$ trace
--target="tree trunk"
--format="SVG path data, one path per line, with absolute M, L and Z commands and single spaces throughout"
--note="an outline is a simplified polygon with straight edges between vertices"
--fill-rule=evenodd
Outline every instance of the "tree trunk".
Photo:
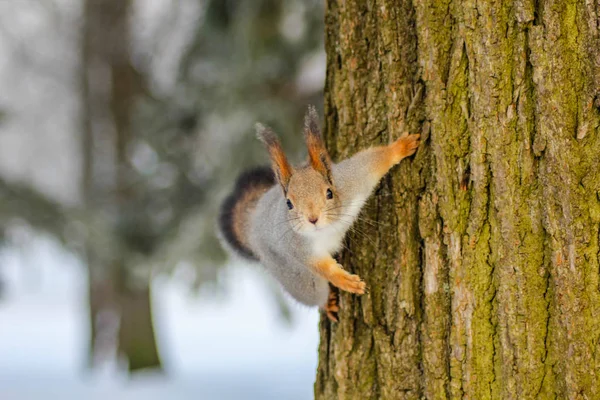
M 319 364 L 315 393 L 317 399 L 499 398 L 516 399 L 545 398 L 600 399 L 600 297 L 599 284 L 600 184 L 600 35 L 600 4 L 592 1 L 503 1 L 489 2 L 328 0 L 326 15 L 327 78 L 325 99 L 326 141 L 335 159 L 344 158 L 363 148 L 399 137 L 404 130 L 422 133 L 422 143 L 415 157 L 400 164 L 383 180 L 349 238 L 349 251 L 342 253 L 342 264 L 366 280 L 371 293 L 361 297 L 343 294 L 339 324 L 322 319 Z
M 143 287 L 134 289 L 130 287 L 125 288 L 121 293 L 120 306 L 121 317 L 119 331 L 119 353 L 127 360 L 128 372 L 134 372 L 149 368 L 157 370 L 162 370 L 162 365 L 156 341 L 151 303 L 152 298 L 149 284 Z
M 130 22 L 131 0 L 86 0 L 84 10 L 81 75 L 80 80 L 82 100 L 82 187 L 86 207 L 101 209 L 108 214 L 116 212 L 115 232 L 119 235 L 122 247 L 115 249 L 111 260 L 101 260 L 94 254 L 90 242 L 86 247 L 89 280 L 89 365 L 94 366 L 95 358 L 108 352 L 111 344 L 127 365 L 130 372 L 146 369 L 163 370 L 154 331 L 151 302 L 150 279 L 134 278 L 127 258 L 137 250 L 129 239 L 140 229 L 134 216 L 136 210 L 133 175 L 127 152 L 134 136 L 131 124 L 134 104 L 142 90 L 139 75 L 131 64 L 130 48 L 131 40 Z M 112 313 L 118 320 L 118 333 L 114 328 L 112 319 L 105 317 Z M 106 168 L 115 175 L 112 181 L 106 179 Z

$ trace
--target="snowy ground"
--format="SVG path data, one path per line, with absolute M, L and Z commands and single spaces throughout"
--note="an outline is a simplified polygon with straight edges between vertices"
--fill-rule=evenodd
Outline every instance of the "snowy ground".
M 311 398 L 317 360 L 318 312 L 292 304 L 294 322 L 290 327 L 278 321 L 272 300 L 259 273 L 248 267 L 233 268 L 228 278 L 231 289 L 227 298 L 218 300 L 190 295 L 182 282 L 161 280 L 154 283 L 155 320 L 161 350 L 167 371 L 166 377 L 146 376 L 128 380 L 111 365 L 90 374 L 84 371 L 87 319 L 85 305 L 85 281 L 81 266 L 50 243 L 38 240 L 33 247 L 0 255 L 0 272 L 9 284 L 0 303 L 0 400 L 73 399 L 149 400 L 162 399 L 205 399 L 209 400 L 248 399 L 277 399 L 298 400 Z

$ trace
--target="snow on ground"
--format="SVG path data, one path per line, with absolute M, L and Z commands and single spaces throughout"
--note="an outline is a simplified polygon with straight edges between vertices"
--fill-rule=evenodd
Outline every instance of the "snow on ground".
M 80 264 L 49 241 L 37 240 L 22 249 L 2 253 L 0 257 L 0 274 L 7 282 L 7 289 L 0 303 L 0 400 L 73 399 L 149 400 L 166 399 L 205 399 L 210 400 L 247 399 L 277 399 L 302 400 L 311 398 L 317 360 L 318 328 L 318 311 L 292 305 L 294 323 L 289 327 L 279 321 L 264 279 L 254 267 L 232 267 L 227 278 L 230 289 L 226 298 L 220 300 L 189 294 L 186 284 L 175 279 L 158 278 L 153 285 L 156 328 L 161 351 L 167 372 L 165 376 L 142 376 L 129 380 L 111 364 L 98 371 L 87 373 L 85 369 L 87 328 L 85 276 Z

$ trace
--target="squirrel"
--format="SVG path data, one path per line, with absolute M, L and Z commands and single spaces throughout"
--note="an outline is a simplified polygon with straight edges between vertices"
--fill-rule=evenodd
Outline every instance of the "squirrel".
M 293 167 L 288 161 L 277 135 L 269 128 L 256 123 L 257 137 L 266 145 L 273 167 L 259 167 L 242 173 L 237 180 L 233 191 L 222 204 L 218 221 L 221 234 L 229 248 L 246 259 L 261 263 L 292 297 L 306 305 L 320 307 L 331 321 L 336 321 L 339 308 L 337 291 L 329 285 L 360 296 L 366 292 L 366 285 L 359 276 L 346 271 L 333 257 L 342 248 L 345 235 L 358 216 L 364 204 L 384 175 L 403 159 L 415 153 L 419 145 L 420 134 L 405 134 L 389 145 L 372 147 L 338 163 L 332 163 L 321 136 L 316 108 L 309 106 L 305 118 L 304 137 L 308 151 L 308 162 L 298 167 Z

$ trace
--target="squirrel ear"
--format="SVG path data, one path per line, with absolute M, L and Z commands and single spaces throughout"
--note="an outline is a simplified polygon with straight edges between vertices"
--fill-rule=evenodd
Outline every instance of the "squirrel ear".
M 277 135 L 269 128 L 257 122 L 256 126 L 257 136 L 265 145 L 269 153 L 272 163 L 273 170 L 285 194 L 287 191 L 288 186 L 293 170 L 286 157 Z
M 309 161 L 311 167 L 319 172 L 331 182 L 332 182 L 331 171 L 331 161 L 321 136 L 317 111 L 314 106 L 309 106 L 305 118 L 304 136 L 308 151 Z

